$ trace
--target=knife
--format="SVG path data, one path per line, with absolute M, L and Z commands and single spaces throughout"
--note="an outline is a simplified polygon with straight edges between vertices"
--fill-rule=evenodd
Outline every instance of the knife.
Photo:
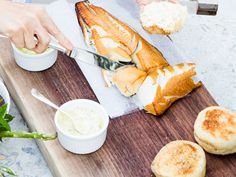
M 76 60 L 81 61 L 88 64 L 97 66 L 106 70 L 115 71 L 119 68 L 122 67 L 126 66 L 125 64 L 118 62 L 112 60 L 104 56 L 98 54 L 94 52 L 79 48 L 74 48 L 70 51 L 69 52 L 55 40 L 51 40 L 50 44 L 49 42 L 49 47 L 57 50 Z M 131 63 L 126 63 L 129 64 Z
M 131 65 L 135 65 L 132 63 L 128 63 L 124 64 L 119 62 L 114 61 L 104 56 L 98 54 L 94 52 L 79 48 L 74 48 L 70 51 L 68 53 L 67 49 L 60 45 L 57 41 L 53 36 L 51 36 L 51 40 L 49 44 L 49 47 L 57 50 L 60 51 L 65 54 L 71 58 L 75 59 L 94 66 L 97 66 L 106 70 L 115 71 L 119 68 L 122 67 L 126 66 L 127 64 Z M 7 38 L 8 38 L 7 36 L 0 34 L 0 37 Z M 37 41 L 37 39 L 35 36 L 35 41 Z
M 216 15 L 218 10 L 218 0 L 180 0 L 180 3 L 183 5 L 187 6 L 188 11 L 190 14 L 205 15 Z

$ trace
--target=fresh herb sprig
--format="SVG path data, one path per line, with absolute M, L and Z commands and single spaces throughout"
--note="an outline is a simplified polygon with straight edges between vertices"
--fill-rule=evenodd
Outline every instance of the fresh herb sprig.
M 26 138 L 44 140 L 51 140 L 56 139 L 57 135 L 55 134 L 51 135 L 43 134 L 45 133 L 31 132 L 33 133 L 25 132 L 15 132 L 11 131 L 11 128 L 9 124 L 13 119 L 14 117 L 11 115 L 7 113 L 7 104 L 3 104 L 5 105 L 0 106 L 0 141 L 2 141 L 2 138 Z M 0 177 L 4 177 L 7 175 L 13 176 L 17 176 L 14 171 L 9 168 L 2 166 L 0 166 Z
M 4 104 L 4 105 L 0 107 L 0 140 L 1 142 L 2 138 L 28 138 L 33 139 L 48 140 L 52 140 L 56 138 L 58 136 L 55 134 L 51 135 L 43 134 L 45 133 L 31 132 L 33 133 L 25 132 L 15 132 L 11 131 L 11 126 L 10 128 L 9 122 L 13 120 L 14 117 L 12 115 L 8 114 L 7 113 L 7 104 Z
M 0 177 L 5 177 L 6 175 L 5 174 L 13 176 L 17 176 L 15 172 L 11 169 L 3 166 L 0 166 Z

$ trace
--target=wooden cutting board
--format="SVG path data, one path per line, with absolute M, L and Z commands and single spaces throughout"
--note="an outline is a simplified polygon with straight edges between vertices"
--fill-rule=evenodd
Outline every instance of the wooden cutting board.
M 109 126 L 107 139 L 103 147 L 96 152 L 89 155 L 76 155 L 66 151 L 62 148 L 57 140 L 45 142 L 38 141 L 39 146 L 52 171 L 55 176 L 68 177 L 89 177 L 93 176 L 100 177 L 142 177 L 153 176 L 150 169 L 150 165 L 155 156 L 162 146 L 173 140 L 181 139 L 194 141 L 193 134 L 193 125 L 199 111 L 209 106 L 216 105 L 216 103 L 204 86 L 202 86 L 183 99 L 177 101 L 162 117 L 155 117 L 142 111 L 137 112 L 111 120 Z M 54 133 L 55 129 L 53 119 L 56 111 L 33 98 L 30 94 L 31 88 L 36 88 L 56 103 L 60 105 L 72 99 L 83 98 L 96 100 L 95 96 L 76 62 L 59 53 L 57 63 L 51 68 L 43 72 L 29 72 L 22 69 L 17 66 L 14 60 L 9 42 L 3 38 L 0 42 L 0 72 L 13 98 L 32 131 L 37 131 L 50 133 Z M 207 153 L 207 176 L 212 177 L 236 177 L 236 155 L 220 156 L 211 155 Z M 111 103 L 116 100 L 111 100 Z

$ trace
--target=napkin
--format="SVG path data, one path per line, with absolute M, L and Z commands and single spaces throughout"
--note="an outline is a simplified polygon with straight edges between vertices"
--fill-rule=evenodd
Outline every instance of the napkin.
M 145 32 L 141 26 L 139 22 L 138 15 L 138 10 L 136 4 L 133 0 L 120 1 L 121 0 L 90 0 L 90 2 L 98 6 L 102 7 L 109 12 L 120 19 L 128 24 L 140 34 L 148 41 L 160 50 L 164 55 L 167 59 L 170 64 L 175 64 L 182 60 L 182 57 L 178 53 L 174 45 L 167 37 L 156 35 L 150 35 Z M 80 61 L 76 61 L 80 67 L 84 75 L 94 92 L 101 105 L 106 109 L 111 118 L 117 117 L 142 109 L 139 102 L 135 96 L 129 98 L 125 97 L 119 92 L 117 88 L 113 87 L 106 87 L 101 73 L 101 69 L 81 62 Z M 64 34 L 73 44 L 75 46 L 89 50 L 92 50 L 87 47 L 84 41 L 81 29 L 78 23 L 75 11 L 74 3 L 69 3 L 65 0 L 58 0 L 46 6 L 47 11 L 49 15 L 58 27 Z

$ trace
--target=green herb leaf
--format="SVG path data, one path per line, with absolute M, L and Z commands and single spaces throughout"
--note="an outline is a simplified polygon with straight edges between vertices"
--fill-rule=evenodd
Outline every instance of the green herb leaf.
M 7 113 L 7 104 L 4 104 L 4 105 L 0 107 L 0 131 L 10 131 L 11 129 L 8 123 L 5 119 L 6 111 Z M 9 115 L 8 118 L 9 120 Z
M 17 176 L 13 170 L 9 168 L 2 166 L 0 166 L 0 175 L 5 176 L 4 173 L 12 176 Z
M 14 117 L 13 116 L 9 114 L 5 114 L 4 119 L 4 120 L 8 122 L 12 121 Z
M 7 109 L 7 104 L 5 104 L 1 106 L 0 109 L 0 117 L 4 117 L 6 113 Z

